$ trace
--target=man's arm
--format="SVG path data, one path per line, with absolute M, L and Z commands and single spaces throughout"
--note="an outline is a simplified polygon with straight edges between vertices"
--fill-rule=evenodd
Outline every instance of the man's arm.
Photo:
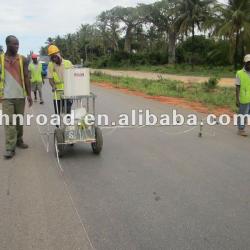
M 44 84 L 45 83 L 44 78 L 45 80 L 45 76 L 43 74 L 43 64 L 39 62 L 39 67 L 41 67 L 41 72 L 42 84 Z
M 55 91 L 56 89 L 55 83 L 53 77 L 53 69 L 49 64 L 48 66 L 48 70 L 47 77 L 49 80 L 49 82 L 52 88 L 52 91 Z
M 240 105 L 240 97 L 239 99 L 240 93 L 240 85 L 236 85 L 236 106 L 239 107 Z
M 236 106 L 239 107 L 240 105 L 240 86 L 241 82 L 240 84 L 240 79 L 237 75 L 236 78 Z
M 31 71 L 30 64 L 28 64 L 28 76 L 31 81 Z M 27 59 L 26 58 L 26 60 L 27 60 Z
M 52 88 L 52 91 L 55 91 L 56 89 L 56 87 L 53 79 L 51 78 L 49 78 L 49 82 Z
M 25 88 L 27 95 L 27 99 L 29 103 L 30 107 L 32 105 L 31 90 L 31 86 L 29 76 L 29 72 L 28 67 L 29 63 L 27 59 L 24 56 L 23 60 L 24 64 L 24 80 Z

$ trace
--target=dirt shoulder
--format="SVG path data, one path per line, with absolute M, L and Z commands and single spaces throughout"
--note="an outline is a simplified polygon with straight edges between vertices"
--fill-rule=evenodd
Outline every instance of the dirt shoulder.
M 115 87 L 112 83 L 106 82 L 91 82 L 94 84 L 100 87 L 108 89 L 115 89 L 129 95 L 138 96 L 148 99 L 152 100 L 157 101 L 163 104 L 177 106 L 199 112 L 200 113 L 206 114 L 210 114 L 212 113 L 218 116 L 223 114 L 227 114 L 232 117 L 235 114 L 228 108 L 224 107 L 210 108 L 203 104 L 199 102 L 194 102 L 188 101 L 182 98 L 171 97 L 163 96 L 153 96 L 145 94 L 139 91 L 133 91 L 129 90 L 126 88 L 119 88 Z
M 201 83 L 206 81 L 210 78 L 209 77 L 189 76 L 184 76 L 168 74 L 150 72 L 132 71 L 113 70 L 105 69 L 92 69 L 91 72 L 95 72 L 96 71 L 101 72 L 108 75 L 122 77 L 131 77 L 141 79 L 146 79 L 153 80 L 164 79 L 175 80 L 180 81 L 186 83 Z M 219 82 L 219 85 L 225 87 L 234 87 L 234 82 L 235 82 L 234 78 L 221 78 Z

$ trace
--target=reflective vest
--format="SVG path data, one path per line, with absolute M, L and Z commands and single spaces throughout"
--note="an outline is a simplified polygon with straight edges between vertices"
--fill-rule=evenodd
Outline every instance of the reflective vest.
M 250 77 L 248 73 L 243 69 L 239 71 L 238 71 L 236 75 L 240 80 L 240 102 L 241 104 L 245 104 L 250 103 Z
M 37 68 L 35 67 L 34 63 L 30 63 L 29 65 L 29 69 L 31 73 L 31 83 L 42 83 L 42 64 L 40 63 L 38 63 Z
M 55 69 L 55 63 L 51 62 L 50 61 L 48 67 L 51 72 L 53 72 L 53 78 L 57 91 L 55 92 L 54 99 L 56 100 L 60 100 L 64 90 L 64 79 L 60 79 L 60 78 L 57 73 Z M 63 64 L 65 69 L 69 69 L 72 68 L 73 65 L 72 64 L 69 60 L 64 60 L 63 58 Z
M 0 98 L 2 98 L 4 97 L 4 93 L 5 77 L 5 55 L 1 53 L 0 58 L 1 73 L 0 78 Z M 19 59 L 20 68 L 21 76 L 22 85 L 24 94 L 24 98 L 25 97 L 27 96 L 26 91 L 24 77 L 24 71 L 23 60 L 22 56 L 18 55 Z

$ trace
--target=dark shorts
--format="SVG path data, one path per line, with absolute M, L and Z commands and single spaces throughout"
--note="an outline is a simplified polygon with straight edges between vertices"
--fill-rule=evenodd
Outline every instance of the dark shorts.
M 33 92 L 37 91 L 41 92 L 42 88 L 42 83 L 32 83 L 31 86 L 31 88 Z

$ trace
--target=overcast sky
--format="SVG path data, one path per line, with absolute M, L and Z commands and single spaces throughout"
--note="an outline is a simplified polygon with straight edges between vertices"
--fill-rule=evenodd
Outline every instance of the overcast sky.
M 0 18 L 0 45 L 5 45 L 5 37 L 10 34 L 16 35 L 19 39 L 20 43 L 20 53 L 26 55 L 31 49 L 37 53 L 48 37 L 53 37 L 57 35 L 62 35 L 75 32 L 80 25 L 80 24 L 93 23 L 97 15 L 101 13 L 102 11 L 110 9 L 118 5 L 123 6 L 135 6 L 139 3 L 149 3 L 156 2 L 153 0 L 143 0 L 139 1 L 135 0 L 40 0 L 42 1 L 35 0 L 31 1 L 25 0 L 2 0 L 0 6 L 1 11 Z
M 2 0 L 0 6 L 1 13 L 0 14 L 0 45 L 4 45 L 5 49 L 5 37 L 11 34 L 15 35 L 19 38 L 20 44 L 20 53 L 27 55 L 31 49 L 32 50 L 37 53 L 38 53 L 41 46 L 43 46 L 48 37 L 53 37 L 57 35 L 63 35 L 75 32 L 81 24 L 90 23 L 90 24 L 94 22 L 97 15 L 101 13 L 102 11 L 110 9 L 118 5 L 126 7 L 129 6 L 135 6 L 139 3 L 151 3 L 156 1 L 154 0 L 38 0 L 29 1 L 27 0 Z

